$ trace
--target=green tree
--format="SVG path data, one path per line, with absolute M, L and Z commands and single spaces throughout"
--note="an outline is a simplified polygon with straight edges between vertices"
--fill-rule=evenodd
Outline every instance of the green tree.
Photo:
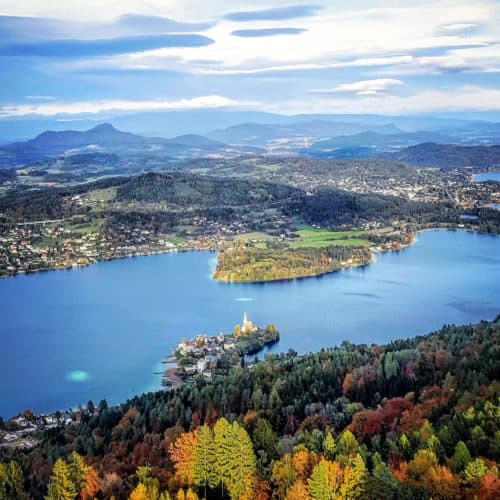
M 325 456 L 328 460 L 333 460 L 335 456 L 336 449 L 336 445 L 335 441 L 331 432 L 328 432 L 323 442 L 323 452 Z
M 341 498 L 352 499 L 357 499 L 362 497 L 365 491 L 366 470 L 364 462 L 360 454 L 357 454 L 351 465 L 346 466 L 344 470 L 344 478 L 340 490 L 340 494 Z
M 230 446 L 229 463 L 229 474 L 227 486 L 231 497 L 237 499 L 243 496 L 250 496 L 252 492 L 254 480 L 256 472 L 256 460 L 251 440 L 246 430 L 235 421 L 228 436 L 229 443 L 226 447 Z
M 278 438 L 276 434 L 269 423 L 266 419 L 259 419 L 253 432 L 253 442 L 256 450 L 264 450 L 266 457 L 266 462 L 278 457 Z
M 87 473 L 90 467 L 86 465 L 82 456 L 77 453 L 78 452 L 73 451 L 70 456 L 69 466 L 70 474 L 70 478 L 74 485 L 77 493 L 80 493 L 84 487 Z
M 340 436 L 337 443 L 337 454 L 339 458 L 342 462 L 348 463 L 359 451 L 359 445 L 355 437 L 350 430 L 345 430 Z
M 328 472 L 325 465 L 323 459 L 315 466 L 313 470 L 310 478 L 308 481 L 310 494 L 312 495 L 315 500 L 329 500 L 332 498 L 330 493 L 330 489 L 328 477 Z
M 217 484 L 217 478 L 216 471 L 214 437 L 212 429 L 208 425 L 203 425 L 198 430 L 198 437 L 195 449 L 193 472 L 193 478 L 195 486 L 204 487 L 205 493 L 205 498 L 207 495 L 207 487 L 214 488 Z
M 217 480 L 217 485 L 220 485 L 222 492 L 222 496 L 224 496 L 224 487 L 228 480 L 231 465 L 230 462 L 229 457 L 231 446 L 230 438 L 231 430 L 231 426 L 225 418 L 219 418 L 214 425 L 214 435 L 215 465 L 215 473 Z
M 274 462 L 272 470 L 272 481 L 277 489 L 279 498 L 285 498 L 288 491 L 296 481 L 298 476 L 293 464 L 291 455 L 287 452 L 281 459 Z
M 392 474 L 388 466 L 382 460 L 379 454 L 375 453 L 372 458 L 373 466 L 372 475 L 373 479 L 370 486 L 370 493 L 372 497 L 377 499 L 392 500 L 398 499 L 398 483 Z
M 75 486 L 71 479 L 71 473 L 70 468 L 66 462 L 59 458 L 55 463 L 53 468 L 48 487 L 48 494 L 45 500 L 72 500 L 76 497 L 77 493 Z
M 487 473 L 488 469 L 485 463 L 482 459 L 478 458 L 469 463 L 465 468 L 463 473 L 464 481 L 469 486 L 473 487 L 477 486 L 482 479 Z
M 454 451 L 453 457 L 452 457 L 454 468 L 456 472 L 460 472 L 464 470 L 466 466 L 471 462 L 471 456 L 466 444 L 462 441 L 459 441 L 456 445 Z
M 12 500 L 22 498 L 24 495 L 24 479 L 22 470 L 19 464 L 15 461 L 11 460 L 6 464 L 0 464 L 0 500 L 7 499 Z

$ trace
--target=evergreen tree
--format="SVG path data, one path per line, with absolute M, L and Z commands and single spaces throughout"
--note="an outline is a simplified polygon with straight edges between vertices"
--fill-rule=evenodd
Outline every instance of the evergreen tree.
M 375 453 L 373 456 L 373 470 L 372 474 L 373 478 L 371 482 L 370 493 L 373 499 L 394 500 L 398 498 L 398 483 L 391 473 L 390 469 L 382 460 L 379 454 Z
M 224 487 L 228 480 L 231 466 L 229 455 L 231 451 L 231 441 L 230 443 L 231 426 L 225 418 L 219 418 L 214 426 L 214 434 L 215 464 L 215 472 L 217 479 L 217 485 L 220 485 L 223 497 L 224 494 Z
M 195 485 L 204 488 L 206 498 L 207 494 L 207 487 L 213 488 L 217 485 L 217 481 L 215 461 L 214 462 L 215 457 L 214 438 L 212 429 L 208 425 L 203 425 L 198 430 L 198 437 L 194 454 L 193 479 Z
M 91 468 L 86 465 L 82 456 L 77 453 L 78 452 L 73 451 L 70 456 L 69 468 L 70 472 L 70 478 L 74 485 L 77 493 L 81 492 L 85 486 L 85 482 L 88 470 Z
M 24 478 L 22 470 L 19 464 L 15 461 L 11 460 L 5 465 L 0 463 L 0 499 L 7 499 L 12 500 L 22 498 L 24 497 Z
M 229 457 L 229 474 L 227 486 L 232 499 L 237 499 L 243 496 L 251 496 L 256 472 L 256 459 L 251 441 L 246 430 L 235 421 L 232 425 L 230 433 L 228 434 L 226 448 L 230 448 Z
M 323 442 L 323 452 L 325 456 L 328 460 L 333 460 L 335 456 L 336 449 L 336 445 L 335 441 L 331 432 L 328 432 Z
M 359 445 L 355 437 L 350 430 L 345 430 L 340 436 L 338 440 L 337 447 L 337 455 L 340 460 L 345 463 L 351 462 L 349 461 L 355 457 L 355 456 L 359 451 Z
M 48 487 L 48 494 L 45 500 L 74 500 L 77 495 L 77 492 L 74 484 L 71 479 L 71 473 L 70 468 L 65 461 L 59 458 L 54 465 Z
M 465 468 L 463 474 L 464 478 L 464 482 L 468 485 L 474 487 L 478 485 L 482 479 L 487 473 L 488 469 L 485 463 L 482 459 L 478 458 L 469 463 Z
M 470 463 L 471 459 L 471 455 L 466 445 L 463 441 L 459 441 L 455 446 L 454 453 L 452 458 L 455 471 L 459 472 L 464 470 L 466 466 Z
M 329 486 L 328 475 L 324 459 L 315 466 L 312 472 L 311 477 L 308 481 L 309 491 L 312 496 L 315 500 L 331 500 L 330 488 Z
M 353 461 L 352 465 L 347 465 L 344 470 L 344 475 L 343 482 L 340 489 L 340 494 L 341 498 L 352 499 L 357 499 L 362 497 L 365 491 L 366 470 L 364 462 L 360 454 L 357 454 Z

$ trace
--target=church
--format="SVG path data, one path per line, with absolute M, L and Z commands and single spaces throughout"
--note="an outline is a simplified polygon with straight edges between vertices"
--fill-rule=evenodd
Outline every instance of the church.
M 243 316 L 243 320 L 240 329 L 241 334 L 245 335 L 256 331 L 257 327 L 253 324 L 253 322 L 248 319 L 246 312 L 245 312 Z

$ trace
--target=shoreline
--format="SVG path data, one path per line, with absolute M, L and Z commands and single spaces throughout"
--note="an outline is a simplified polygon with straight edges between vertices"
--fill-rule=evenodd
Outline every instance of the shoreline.
M 464 231 L 472 233 L 485 234 L 489 234 L 493 236 L 500 236 L 499 234 L 495 234 L 484 231 L 480 231 L 467 227 L 457 227 L 452 226 L 448 227 L 433 227 L 417 229 L 413 235 L 410 242 L 406 244 L 400 244 L 400 248 L 389 248 L 384 250 L 376 251 L 371 250 L 371 259 L 367 262 L 348 265 L 335 269 L 318 273 L 285 278 L 276 278 L 264 280 L 233 280 L 215 277 L 215 270 L 212 274 L 212 278 L 216 281 L 229 284 L 256 284 L 275 283 L 314 278 L 320 278 L 326 275 L 344 271 L 344 270 L 358 268 L 368 266 L 376 262 L 376 255 L 380 253 L 397 252 L 402 251 L 414 245 L 417 241 L 417 237 L 419 233 L 437 231 Z
M 0 280 L 19 277 L 20 276 L 29 276 L 54 271 L 68 271 L 82 269 L 97 264 L 135 258 L 177 253 L 198 252 L 210 252 L 219 253 L 224 249 L 211 247 L 202 248 L 193 246 L 185 248 L 177 249 L 156 250 L 149 252 L 145 251 L 137 254 L 132 254 L 99 259 L 93 261 L 88 263 L 64 267 L 51 267 L 5 274 L 0 274 Z M 348 269 L 368 265 L 374 262 L 374 255 L 381 252 L 372 252 L 372 258 L 368 263 L 350 265 L 329 271 L 319 273 L 287 278 L 279 278 L 266 280 L 248 281 L 229 280 L 218 278 L 214 276 L 215 270 L 211 273 L 212 279 L 221 283 L 235 284 L 242 283 L 271 283 L 283 281 L 297 280 L 318 277 Z M 490 234 L 494 236 L 500 236 L 500 234 L 491 233 L 477 230 L 472 227 L 462 227 L 451 226 L 447 227 L 433 227 L 417 229 L 411 243 L 409 244 L 401 244 L 401 248 L 397 249 L 387 249 L 382 252 L 397 251 L 402 250 L 414 244 L 417 234 L 421 232 L 444 230 L 466 231 L 475 233 Z

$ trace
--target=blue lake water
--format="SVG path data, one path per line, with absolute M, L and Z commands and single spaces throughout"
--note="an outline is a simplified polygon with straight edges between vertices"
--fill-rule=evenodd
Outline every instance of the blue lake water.
M 483 173 L 473 174 L 473 181 L 479 182 L 494 181 L 500 182 L 500 172 L 487 172 Z
M 281 333 L 281 340 L 273 349 L 281 352 L 292 348 L 300 352 L 314 351 L 347 340 L 364 343 L 379 342 L 428 332 L 449 323 L 466 323 L 493 318 L 500 310 L 500 237 L 461 231 L 432 231 L 419 234 L 416 244 L 402 251 L 379 254 L 373 264 L 316 278 L 265 284 L 226 284 L 210 279 L 216 255 L 206 252 L 167 254 L 101 263 L 85 268 L 28 275 L 0 280 L 0 415 L 8 417 L 26 408 L 44 412 L 106 398 L 111 402 L 118 402 L 138 393 L 160 388 L 160 376 L 153 375 L 161 366 L 160 361 L 180 339 L 204 332 L 211 334 L 231 330 L 245 312 L 258 324 L 276 323 Z

